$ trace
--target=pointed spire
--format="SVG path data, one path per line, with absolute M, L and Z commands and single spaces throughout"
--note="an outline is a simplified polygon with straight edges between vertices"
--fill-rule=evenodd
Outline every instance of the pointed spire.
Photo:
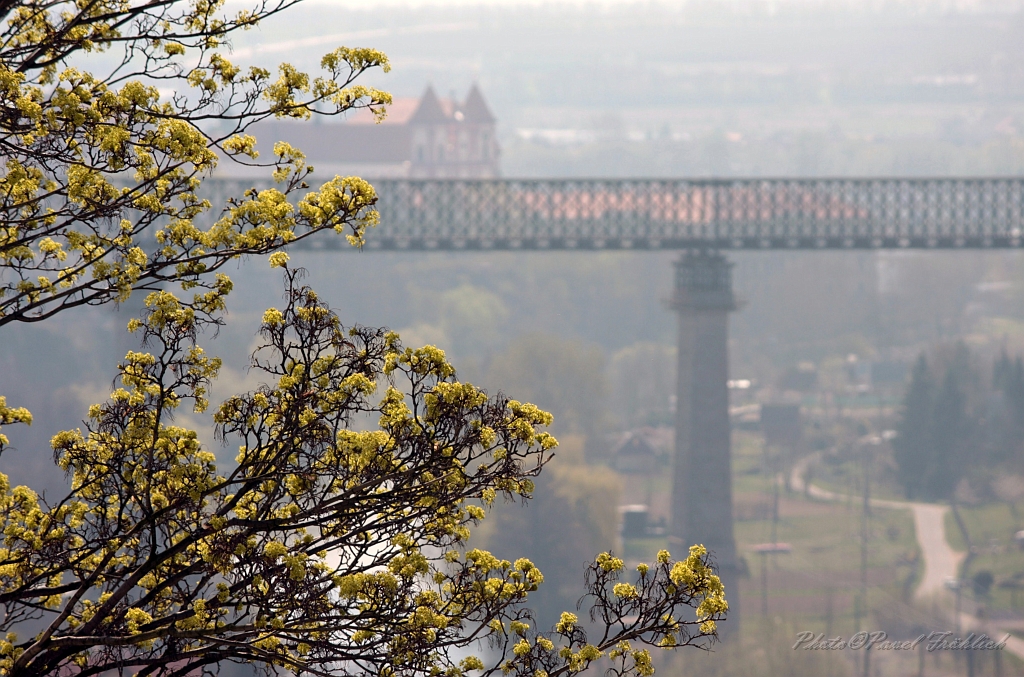
M 494 123 L 496 120 L 485 101 L 483 96 L 476 84 L 474 83 L 469 92 L 465 103 L 462 109 L 465 116 L 465 121 L 473 123 Z
M 428 86 L 421 98 L 418 107 L 408 122 L 415 124 L 446 122 L 448 118 L 440 101 L 434 91 L 432 86 Z

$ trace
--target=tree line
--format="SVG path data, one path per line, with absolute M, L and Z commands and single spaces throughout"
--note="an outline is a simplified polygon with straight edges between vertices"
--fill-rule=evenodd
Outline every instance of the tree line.
M 913 367 L 893 445 L 897 479 L 910 500 L 947 500 L 953 498 L 959 484 L 966 479 L 975 491 L 987 492 L 996 473 L 1019 471 L 1024 467 L 1024 360 L 1021 356 L 1011 357 L 1005 350 L 993 361 L 990 378 L 986 378 L 977 360 L 964 343 L 958 343 L 949 355 L 928 356 L 921 354 Z

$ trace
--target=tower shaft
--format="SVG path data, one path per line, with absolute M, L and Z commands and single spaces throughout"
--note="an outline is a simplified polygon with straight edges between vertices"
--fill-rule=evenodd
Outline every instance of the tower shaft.
M 671 305 L 679 316 L 675 459 L 673 477 L 671 539 L 675 550 L 702 543 L 714 557 L 730 604 L 729 620 L 720 627 L 720 635 L 734 635 L 738 627 L 738 565 L 733 530 L 731 482 L 731 442 L 728 409 L 728 314 L 736 308 L 731 281 L 731 265 L 720 252 L 689 251 L 675 265 L 675 286 Z

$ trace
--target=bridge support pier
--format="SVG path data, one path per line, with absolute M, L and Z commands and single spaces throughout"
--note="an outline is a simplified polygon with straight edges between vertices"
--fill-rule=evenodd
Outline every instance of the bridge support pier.
M 738 564 L 734 538 L 731 487 L 731 445 L 728 409 L 728 313 L 736 309 L 731 280 L 731 264 L 717 251 L 691 250 L 675 263 L 675 284 L 670 306 L 679 316 L 677 389 L 671 531 L 670 539 L 674 555 L 681 556 L 691 544 L 702 544 L 714 555 L 730 606 L 728 620 L 720 625 L 719 634 L 724 638 L 736 635 L 739 629 Z

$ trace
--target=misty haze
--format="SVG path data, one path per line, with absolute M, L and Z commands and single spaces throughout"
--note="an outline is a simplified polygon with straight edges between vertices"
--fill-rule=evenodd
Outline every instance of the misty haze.
M 212 208 L 187 212 L 192 189 L 103 156 L 113 142 L 64 120 L 30 123 L 14 71 L 37 84 L 45 108 L 54 88 L 20 43 L 12 7 L 0 45 L 0 674 L 648 675 L 644 658 L 629 658 L 646 641 L 658 676 L 782 677 L 1024 676 L 1024 4 L 1015 0 L 853 2 L 695 0 L 685 2 L 320 3 L 307 0 L 215 45 L 243 73 L 284 62 L 313 75 L 337 46 L 381 50 L 390 72 L 373 63 L 355 81 L 358 103 L 329 97 L 309 104 L 312 115 L 275 113 L 318 95 L 315 86 L 271 101 L 242 128 L 228 97 L 233 82 L 210 64 L 208 85 L 142 68 L 154 98 L 137 108 L 188 105 L 196 147 L 214 149 L 217 166 L 201 166 L 196 154 L 178 160 Z M 325 545 L 289 560 L 298 533 L 253 536 L 267 567 L 237 589 L 318 572 L 331 591 L 283 612 L 235 599 L 220 612 L 237 637 L 218 645 L 211 626 L 187 625 L 235 592 L 245 546 L 222 547 L 225 565 L 208 573 L 187 556 L 161 608 L 142 577 L 165 565 L 127 563 L 89 584 L 72 554 L 52 555 L 33 575 L 19 550 L 43 518 L 20 512 L 19 484 L 41 495 L 43 509 L 82 489 L 80 462 L 113 482 L 103 516 L 128 515 L 117 487 L 160 472 L 111 470 L 118 449 L 149 448 L 120 406 L 146 408 L 130 372 L 192 340 L 223 360 L 206 393 L 211 407 L 168 407 L 160 424 L 194 430 L 214 486 L 256 451 L 295 446 L 288 471 L 247 476 L 247 491 L 282 492 L 269 530 L 300 514 Z M 634 579 L 666 551 L 701 571 L 701 543 L 717 577 L 692 602 L 656 601 L 690 624 L 670 652 L 657 646 L 669 630 L 649 630 L 620 658 L 598 645 L 618 625 L 589 613 L 600 571 L 622 604 L 656 594 Z M 346 365 L 330 388 L 368 404 L 302 404 L 328 385 L 294 386 L 295 364 L 308 357 L 302 325 L 333 311 L 351 338 L 322 338 Z M 465 558 L 475 548 L 506 561 L 518 584 L 543 571 L 543 582 L 510 606 L 530 615 L 436 601 L 486 567 Z M 232 280 L 222 311 L 214 302 L 181 322 L 176 339 L 159 323 L 160 293 L 192 299 L 179 280 L 201 280 L 219 295 L 214 272 Z M 490 467 L 486 438 L 462 438 L 515 419 L 533 431 L 492 458 L 521 464 L 447 493 L 421 487 Z M 51 236 L 70 252 L 106 249 L 119 277 L 82 256 L 88 302 L 38 301 L 65 279 Z M 408 502 L 366 509 L 346 528 L 324 508 L 339 485 L 355 504 L 398 492 L 410 467 Z M 488 396 L 502 417 L 464 412 L 435 423 L 446 382 Z M 340 461 L 342 441 L 368 455 L 371 430 L 406 452 L 373 481 L 377 461 Z M 56 61 L 103 75 L 117 70 L 122 48 L 84 52 L 80 45 Z M 182 524 L 258 521 L 190 494 Z M 296 420 L 322 422 L 327 438 L 269 433 L 293 405 Z M 270 194 L 294 204 L 338 175 L 364 178 L 275 216 Z M 76 167 L 96 165 L 113 193 L 76 183 Z M 25 189 L 23 168 L 37 166 L 58 188 Z M 331 607 L 330 631 L 293 620 Z M 165 206 L 151 211 L 131 193 L 144 184 Z M 386 427 L 402 402 L 415 413 L 408 427 Z M 354 591 L 356 576 L 409 578 Z M 603 608 L 618 623 L 640 623 L 641 611 Z M 258 402 L 277 402 L 264 429 L 253 423 Z M 706 612 L 720 579 L 729 610 Z M 78 446 L 60 431 L 114 437 Z M 209 58 L 190 42 L 183 73 Z M 140 536 L 106 535 L 118 548 L 138 548 Z M 159 377 L 183 379 L 194 353 Z M 139 149 L 156 141 L 119 121 Z M 88 626 L 108 596 L 126 600 Z M 551 663 L 530 662 L 552 636 Z M 362 618 L 393 602 L 374 630 Z M 407 515 L 407 533 L 379 528 Z M 395 381 L 394 410 L 377 404 Z M 284 141 L 304 154 L 297 160 L 274 147 Z

